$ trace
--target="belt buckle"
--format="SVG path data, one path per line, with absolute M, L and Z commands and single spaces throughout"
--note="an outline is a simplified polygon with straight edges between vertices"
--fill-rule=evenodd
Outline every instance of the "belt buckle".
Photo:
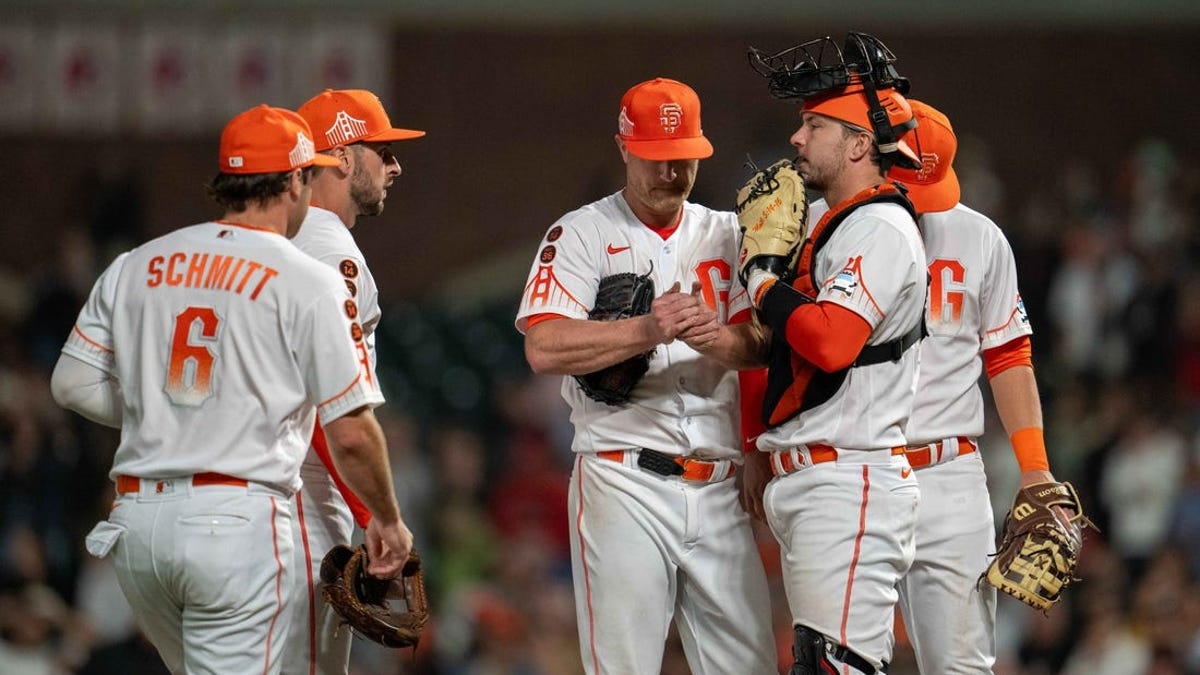
M 673 456 L 653 450 L 643 448 L 639 451 L 637 462 L 639 467 L 664 476 L 682 476 L 685 471 L 681 462 L 676 461 Z

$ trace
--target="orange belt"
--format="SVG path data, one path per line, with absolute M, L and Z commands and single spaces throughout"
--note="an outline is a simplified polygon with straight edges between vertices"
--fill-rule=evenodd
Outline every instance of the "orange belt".
M 623 464 L 627 452 L 635 452 L 638 456 L 637 465 L 658 474 L 667 476 L 678 475 L 684 480 L 698 482 L 718 482 L 734 475 L 736 468 L 731 463 L 725 476 L 719 476 L 718 470 L 726 460 L 713 461 L 690 458 L 643 449 L 629 451 L 623 450 L 601 451 L 596 453 L 598 457 Z M 657 464 L 644 461 L 643 455 L 652 455 L 662 460 Z
M 808 465 L 803 463 L 799 464 L 795 462 L 794 457 L 799 457 L 802 463 L 805 455 L 788 450 L 772 452 L 779 460 L 771 462 L 772 471 L 774 475 L 779 476 L 792 473 Z M 823 463 L 836 460 L 838 456 L 838 450 L 831 446 L 819 444 L 806 445 L 812 465 Z M 891 455 L 895 456 L 905 453 L 906 448 L 901 446 L 891 448 Z
M 908 446 L 906 453 L 910 464 L 915 470 L 950 459 L 952 457 L 944 457 L 945 441 L 937 441 L 939 442 L 915 446 Z M 969 438 L 960 435 L 957 439 L 958 450 L 955 457 L 972 453 L 976 451 L 977 447 Z
M 248 486 L 248 481 L 219 473 L 206 472 L 194 474 L 191 478 L 191 486 L 225 485 L 243 487 Z M 135 476 L 119 475 L 116 482 L 116 488 L 117 494 L 135 493 L 140 491 L 141 479 Z M 162 492 L 164 481 L 158 483 L 156 492 Z

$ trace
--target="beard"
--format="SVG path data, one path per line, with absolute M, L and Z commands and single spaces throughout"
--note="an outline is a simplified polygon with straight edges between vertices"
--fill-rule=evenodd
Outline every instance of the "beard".
M 361 164 L 356 165 L 350 181 L 350 196 L 357 208 L 359 215 L 368 216 L 380 215 L 384 209 L 385 189 L 375 185 Z

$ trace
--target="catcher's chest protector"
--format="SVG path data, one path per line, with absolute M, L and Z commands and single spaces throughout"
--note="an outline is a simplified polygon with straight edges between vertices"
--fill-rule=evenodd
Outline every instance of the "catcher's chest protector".
M 850 368 L 891 360 L 898 347 L 901 353 L 924 333 L 924 321 L 922 317 L 915 340 L 912 333 L 884 344 L 865 347 L 858 360 L 848 368 L 829 373 L 821 370 L 795 354 L 784 338 L 774 338 L 771 343 L 768 366 L 768 377 L 761 420 L 767 428 L 774 428 L 806 410 L 816 407 L 829 400 L 840 388 Z M 819 292 L 813 262 L 817 253 L 828 241 L 841 223 L 857 208 L 872 203 L 893 203 L 901 205 L 916 220 L 917 214 L 901 189 L 891 182 L 884 183 L 859 193 L 829 210 L 811 231 L 803 245 L 797 265 L 797 276 L 792 285 L 804 296 L 815 299 Z

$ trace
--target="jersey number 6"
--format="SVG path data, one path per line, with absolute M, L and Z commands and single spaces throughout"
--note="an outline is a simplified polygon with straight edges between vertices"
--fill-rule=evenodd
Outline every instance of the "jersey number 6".
M 209 344 L 215 343 L 219 324 L 219 320 L 214 310 L 208 307 L 189 307 L 176 316 L 170 354 L 165 391 L 172 402 L 178 405 L 195 407 L 201 405 L 211 394 L 211 381 L 213 365 L 216 357 L 208 344 L 194 344 L 189 341 L 193 326 L 198 323 L 197 338 Z

